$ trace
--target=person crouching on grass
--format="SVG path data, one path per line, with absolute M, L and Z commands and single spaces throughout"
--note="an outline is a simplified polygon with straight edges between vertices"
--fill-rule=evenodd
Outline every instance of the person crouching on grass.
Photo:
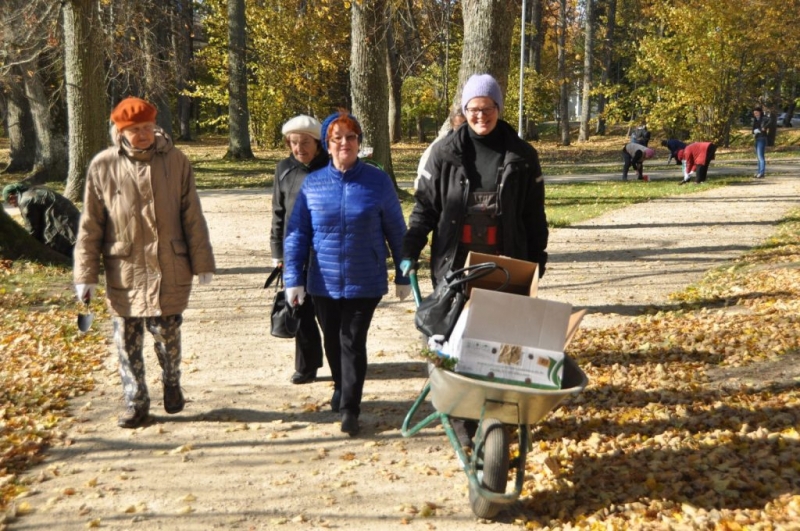
M 74 281 L 78 300 L 87 301 L 94 296 L 102 259 L 106 280 L 106 298 L 113 317 L 114 341 L 118 350 L 119 367 L 126 409 L 117 420 L 121 428 L 137 428 L 148 420 L 150 401 L 145 378 L 143 351 L 144 327 L 153 335 L 156 354 L 162 370 L 163 403 L 166 413 L 175 414 L 183 410 L 185 402 L 180 386 L 181 336 L 182 313 L 187 307 L 194 275 L 198 275 L 200 284 L 209 284 L 216 269 L 207 226 L 189 160 L 155 124 L 156 108 L 142 99 L 130 97 L 121 101 L 111 113 L 113 145 L 94 157 L 87 172 L 83 208 L 74 255 Z
M 649 159 L 653 157 L 655 153 L 654 149 L 632 142 L 624 146 L 622 152 L 624 162 L 622 180 L 627 182 L 629 169 L 632 167 L 636 170 L 638 180 L 643 180 L 643 165 L 644 159 Z
M 678 184 L 683 185 L 689 182 L 692 174 L 696 174 L 696 179 L 695 184 L 699 184 L 706 181 L 708 168 L 715 157 L 716 145 L 711 142 L 695 142 L 690 144 L 685 148 L 678 151 L 677 156 L 679 160 L 685 162 L 683 181 Z

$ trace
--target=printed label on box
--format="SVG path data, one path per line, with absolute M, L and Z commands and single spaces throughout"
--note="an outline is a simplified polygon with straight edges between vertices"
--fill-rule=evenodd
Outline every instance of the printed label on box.
M 560 389 L 563 375 L 564 353 L 532 347 L 526 347 L 464 337 L 461 342 L 456 372 L 478 376 L 486 379 L 505 383 L 524 384 L 540 387 Z

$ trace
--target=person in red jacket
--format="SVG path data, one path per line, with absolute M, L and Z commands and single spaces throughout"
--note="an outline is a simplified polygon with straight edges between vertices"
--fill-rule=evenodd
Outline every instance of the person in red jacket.
M 685 163 L 683 180 L 680 184 L 685 184 L 690 181 L 692 172 L 696 174 L 696 184 L 706 181 L 708 168 L 711 162 L 715 158 L 716 146 L 713 142 L 694 142 L 677 152 L 677 159 Z

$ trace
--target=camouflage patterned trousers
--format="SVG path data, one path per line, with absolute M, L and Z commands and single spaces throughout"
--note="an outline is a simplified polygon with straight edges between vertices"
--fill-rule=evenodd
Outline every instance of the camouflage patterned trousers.
M 150 401 L 145 376 L 145 366 L 143 356 L 144 326 L 153 335 L 155 351 L 162 370 L 162 383 L 179 385 L 181 356 L 181 331 L 182 315 L 176 315 L 153 317 L 113 317 L 114 339 L 118 352 L 119 368 L 126 405 L 135 407 L 140 411 L 149 411 Z

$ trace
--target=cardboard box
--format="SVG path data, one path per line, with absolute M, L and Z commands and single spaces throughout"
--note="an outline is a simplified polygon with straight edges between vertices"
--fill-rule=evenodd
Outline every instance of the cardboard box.
M 515 259 L 503 256 L 469 252 L 466 262 L 466 266 L 474 265 L 487 262 L 494 262 L 509 272 L 510 280 L 508 286 L 502 292 L 513 293 L 530 297 L 535 297 L 538 290 L 538 264 L 531 262 Z M 502 285 L 506 281 L 506 276 L 503 271 L 497 270 L 486 276 L 469 283 L 467 294 L 473 288 L 493 290 Z
M 563 375 L 564 349 L 576 331 L 586 310 L 574 313 L 570 304 L 515 294 L 475 288 L 471 294 L 468 306 L 462 313 L 446 348 L 446 354 L 459 358 L 455 372 L 497 382 L 521 384 L 544 389 L 560 389 Z

